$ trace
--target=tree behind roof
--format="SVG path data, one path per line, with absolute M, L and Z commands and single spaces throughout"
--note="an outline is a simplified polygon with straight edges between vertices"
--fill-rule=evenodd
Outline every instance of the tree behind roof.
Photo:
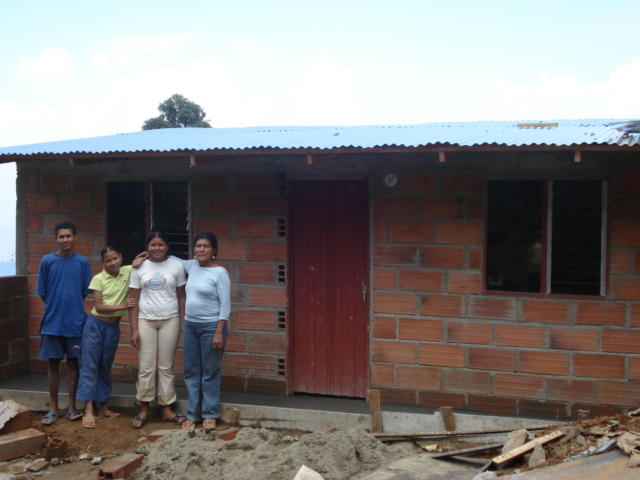
M 148 130 L 168 128 L 182 128 L 186 127 L 197 128 L 211 128 L 209 120 L 205 120 L 206 113 L 199 105 L 178 94 L 174 94 L 158 106 L 158 110 L 162 113 L 159 116 L 148 119 L 143 123 L 142 130 Z

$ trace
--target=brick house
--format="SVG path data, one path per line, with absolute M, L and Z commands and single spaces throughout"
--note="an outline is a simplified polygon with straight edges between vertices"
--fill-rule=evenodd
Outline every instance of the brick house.
M 364 397 L 368 388 L 379 389 L 383 401 L 499 413 L 571 418 L 581 409 L 607 414 L 640 405 L 640 121 L 591 120 L 550 123 L 489 122 L 359 127 L 277 127 L 217 129 L 169 129 L 0 149 L 0 162 L 17 162 L 17 272 L 28 277 L 29 372 L 46 372 L 46 364 L 37 358 L 41 300 L 34 294 L 39 260 L 56 247 L 52 228 L 59 220 L 72 219 L 80 229 L 77 250 L 90 258 L 95 274 L 101 269 L 98 253 L 107 242 L 122 246 L 128 259 L 144 248 L 145 234 L 152 228 L 171 232 L 173 253 L 189 256 L 189 241 L 197 232 L 212 230 L 220 240 L 219 260 L 231 273 L 233 310 L 224 362 L 223 389 L 284 394 L 304 393 Z M 129 344 L 127 323 L 122 324 L 123 334 L 112 375 L 117 379 L 134 381 L 138 354 Z

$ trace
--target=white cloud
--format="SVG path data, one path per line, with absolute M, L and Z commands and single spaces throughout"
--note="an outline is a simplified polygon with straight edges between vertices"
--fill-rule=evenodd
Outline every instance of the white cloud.
M 177 51 L 181 49 L 186 41 L 195 35 L 189 33 L 187 34 L 149 35 L 134 35 L 122 38 L 117 41 L 118 46 L 118 50 L 147 54 L 152 53 L 172 51 Z
M 91 59 L 95 66 L 96 66 L 102 71 L 109 74 L 119 74 L 127 67 L 131 66 L 131 60 L 128 55 L 121 51 L 113 51 L 108 55 L 102 52 L 95 52 L 91 55 Z
M 23 57 L 18 64 L 16 71 L 22 74 L 33 77 L 40 81 L 49 83 L 58 82 L 66 79 L 73 70 L 73 61 L 67 52 L 59 48 L 46 48 L 43 52 L 31 58 Z
M 484 92 L 475 96 L 472 102 L 477 106 L 475 118 L 487 120 L 581 118 L 631 118 L 638 117 L 640 110 L 640 97 L 634 93 L 640 83 L 640 57 L 631 59 L 630 63 L 616 68 L 610 75 L 607 81 L 602 83 L 586 83 L 570 75 L 561 75 L 554 77 L 544 72 L 538 74 L 537 82 L 516 84 L 503 79 L 495 79 L 488 84 Z

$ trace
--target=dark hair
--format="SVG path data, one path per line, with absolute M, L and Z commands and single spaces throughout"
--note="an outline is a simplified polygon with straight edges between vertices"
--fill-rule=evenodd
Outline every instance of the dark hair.
M 164 241 L 167 245 L 167 247 L 170 243 L 167 236 L 162 232 L 158 231 L 151 231 L 147 238 L 146 243 L 147 247 L 153 239 L 158 238 Z
M 120 249 L 117 248 L 112 245 L 107 245 L 109 246 L 105 246 L 100 252 L 100 256 L 102 260 L 104 260 L 104 256 L 106 253 L 114 251 L 120 254 L 121 253 Z
M 198 240 L 207 240 L 210 244 L 211 247 L 215 250 L 217 255 L 218 243 L 218 241 L 216 237 L 213 233 L 209 232 L 202 232 L 195 237 L 193 243 L 194 248 Z
M 55 234 L 57 237 L 59 230 L 63 229 L 67 229 L 72 230 L 73 235 L 75 236 L 76 234 L 76 227 L 74 223 L 70 221 L 62 221 L 55 225 Z

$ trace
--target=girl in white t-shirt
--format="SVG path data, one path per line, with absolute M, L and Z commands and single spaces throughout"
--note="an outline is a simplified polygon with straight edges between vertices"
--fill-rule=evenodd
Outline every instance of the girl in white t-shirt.
M 141 411 L 129 423 L 135 429 L 141 428 L 148 420 L 150 403 L 155 397 L 155 380 L 156 368 L 158 375 L 158 403 L 162 408 L 162 418 L 180 425 L 187 417 L 175 413 L 170 406 L 177 400 L 174 383 L 174 360 L 185 310 L 185 277 L 182 265 L 179 261 L 168 257 L 169 242 L 164 234 L 156 231 L 151 233 L 147 239 L 147 261 L 131 273 L 130 294 L 138 303 L 129 311 L 131 327 L 131 345 L 138 349 L 139 367 L 136 398 L 141 402 Z

